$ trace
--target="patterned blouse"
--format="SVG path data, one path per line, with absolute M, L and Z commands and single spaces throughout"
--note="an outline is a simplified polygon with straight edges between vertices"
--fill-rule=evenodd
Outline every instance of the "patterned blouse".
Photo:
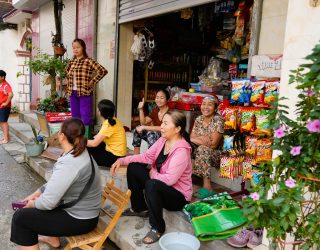
M 94 85 L 104 77 L 108 72 L 104 67 L 92 59 L 90 58 L 81 58 L 79 59 L 75 58 L 70 60 L 65 69 L 66 75 L 68 80 L 67 89 L 67 94 L 70 95 L 72 94 L 74 77 L 76 80 L 77 90 L 79 96 L 88 96 L 92 94 L 94 89 Z
M 204 116 L 202 115 L 196 118 L 192 132 L 199 136 L 208 136 L 215 131 L 222 134 L 224 133 L 224 122 L 223 118 L 220 114 L 216 113 L 212 118 L 209 123 L 207 127 L 205 127 L 203 126 Z

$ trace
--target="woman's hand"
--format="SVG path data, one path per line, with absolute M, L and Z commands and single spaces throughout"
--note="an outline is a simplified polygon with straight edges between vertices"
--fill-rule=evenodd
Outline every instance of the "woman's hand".
M 32 194 L 23 199 L 22 202 L 29 202 L 30 200 L 34 200 L 40 196 L 42 194 L 41 191 L 38 190 L 36 191 Z
M 34 208 L 35 206 L 35 200 L 29 200 L 25 206 L 23 207 L 26 208 Z
M 145 130 L 145 126 L 143 125 L 136 127 L 136 131 L 140 134 Z
M 111 172 L 112 176 L 116 176 L 116 172 L 117 172 L 121 165 L 120 161 L 118 159 L 111 167 Z
M 141 102 L 139 102 L 137 109 L 138 107 L 138 111 L 139 110 L 143 109 L 144 105 L 145 101 L 144 103 L 144 99 L 143 97 Z

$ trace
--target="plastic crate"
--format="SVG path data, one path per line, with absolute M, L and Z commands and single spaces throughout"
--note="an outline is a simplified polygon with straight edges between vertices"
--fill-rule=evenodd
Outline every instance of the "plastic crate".
M 175 109 L 176 107 L 176 101 L 169 101 L 167 102 L 169 109 Z
M 185 102 L 178 102 L 180 101 L 176 102 L 176 108 L 182 110 L 188 111 L 195 110 L 200 110 L 200 108 L 201 104 L 196 104 Z

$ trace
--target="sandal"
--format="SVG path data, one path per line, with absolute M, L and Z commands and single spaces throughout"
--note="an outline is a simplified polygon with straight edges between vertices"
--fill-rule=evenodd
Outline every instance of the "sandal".
M 162 234 L 160 233 L 155 229 L 151 229 L 142 240 L 144 244 L 152 244 L 156 242 L 161 238 Z
M 203 199 L 215 194 L 215 192 L 211 191 L 211 193 L 208 189 L 204 188 L 201 188 L 197 190 L 193 195 L 193 197 L 199 199 Z
M 149 213 L 148 210 L 143 211 L 139 212 L 135 212 L 134 210 L 131 209 L 133 208 L 129 208 L 125 210 L 124 211 L 122 214 L 124 216 L 133 216 L 144 217 L 142 218 L 148 217 Z

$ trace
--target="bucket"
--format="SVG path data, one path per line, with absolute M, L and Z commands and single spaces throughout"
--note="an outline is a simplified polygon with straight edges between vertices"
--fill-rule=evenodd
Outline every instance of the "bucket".
M 38 144 L 32 143 L 29 143 L 25 144 L 26 148 L 26 152 L 28 156 L 36 156 L 40 155 L 43 151 L 45 146 L 45 144 Z
M 200 247 L 200 241 L 194 236 L 190 234 L 182 232 L 174 232 L 163 235 L 162 238 L 161 236 L 159 243 L 161 250 L 198 250 Z

